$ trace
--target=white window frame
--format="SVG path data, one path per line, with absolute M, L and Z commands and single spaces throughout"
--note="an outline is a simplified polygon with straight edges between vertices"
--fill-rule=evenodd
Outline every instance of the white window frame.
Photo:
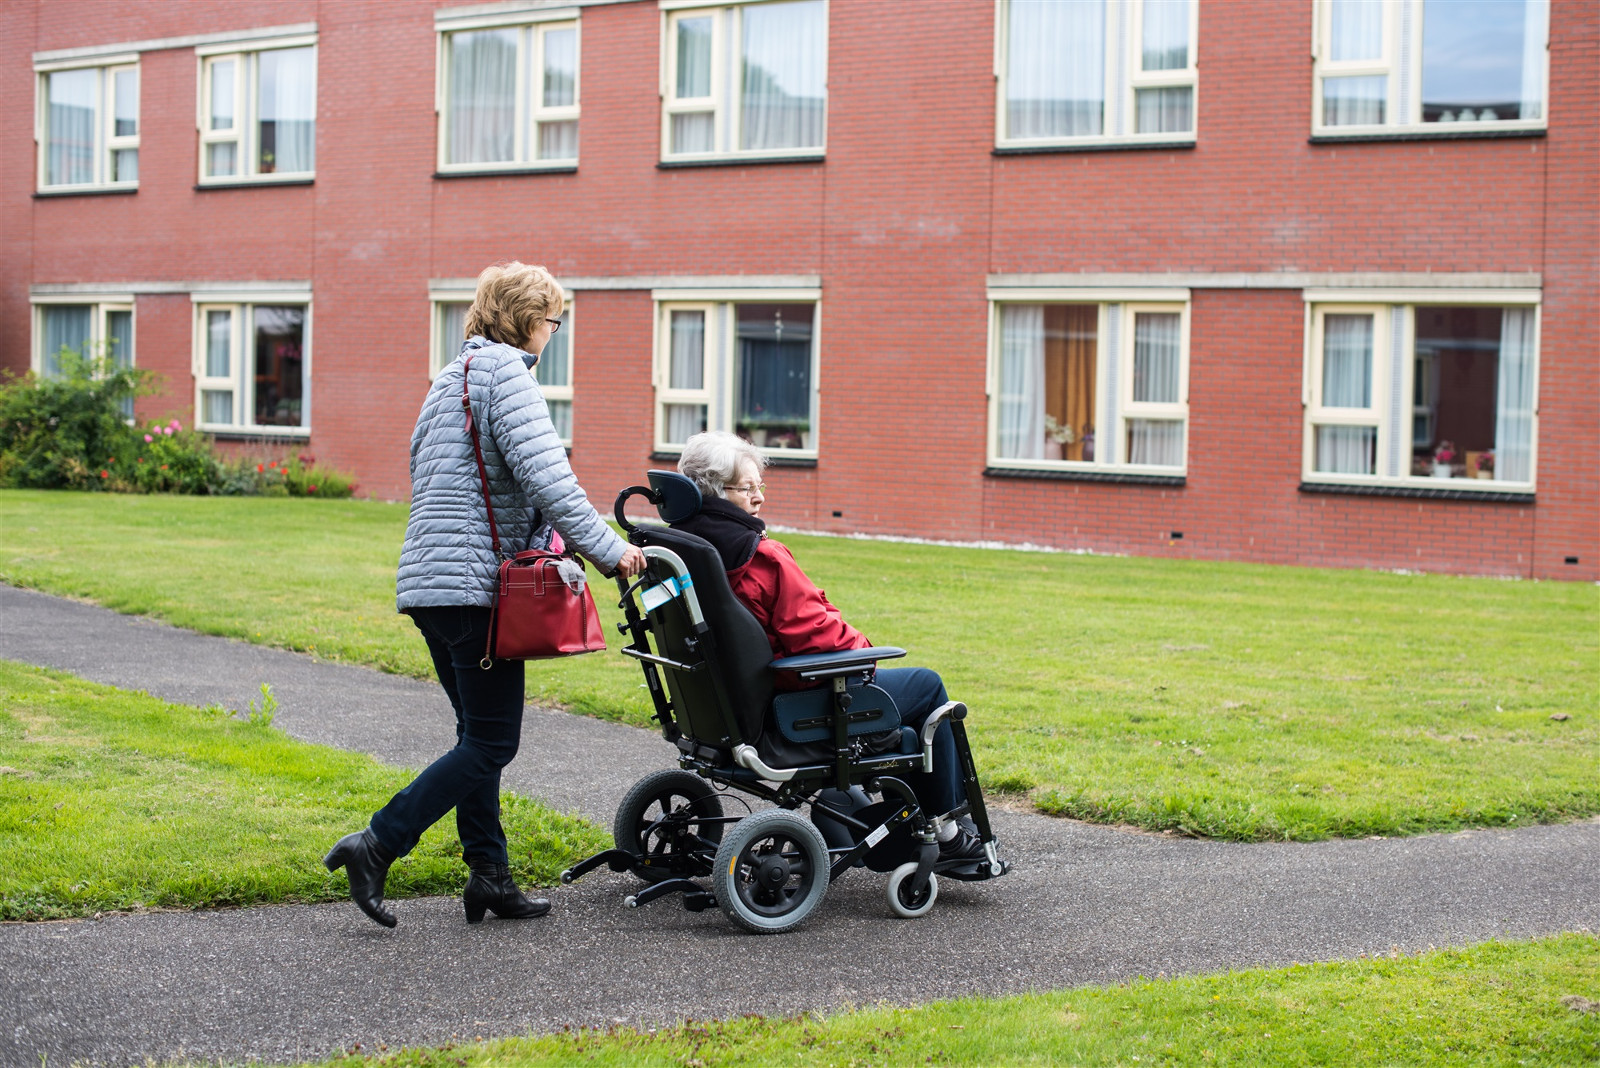
M 653 343 L 653 452 L 673 455 L 682 451 L 683 443 L 666 442 L 666 406 L 670 404 L 705 404 L 707 430 L 735 430 L 736 304 L 809 304 L 813 306 L 810 376 L 810 420 L 812 444 L 811 448 L 760 448 L 768 458 L 817 459 L 821 437 L 820 414 L 820 374 L 822 343 L 822 302 L 820 289 L 770 289 L 738 290 L 654 290 Z M 675 389 L 670 386 L 671 312 L 698 309 L 706 314 L 703 385 L 699 390 Z
M 1534 493 L 1537 480 L 1539 425 L 1539 384 L 1542 368 L 1542 294 L 1537 290 L 1366 290 L 1304 289 L 1304 316 L 1302 481 L 1308 484 L 1444 489 L 1519 494 Z M 1523 306 L 1534 310 L 1533 410 L 1530 443 L 1530 478 L 1526 481 L 1438 479 L 1411 474 L 1415 371 L 1415 309 L 1450 305 L 1493 307 Z M 1329 408 L 1322 403 L 1324 322 L 1328 314 L 1374 314 L 1372 385 L 1371 409 Z M 1376 426 L 1374 475 L 1315 471 L 1315 437 L 1317 425 Z M 1386 458 L 1396 446 L 1393 435 L 1400 435 L 1398 474 L 1388 474 Z
M 118 181 L 112 179 L 112 161 L 117 150 L 139 150 L 143 125 L 142 110 L 142 72 L 139 54 L 95 58 L 93 62 L 69 61 L 35 64 L 36 99 L 34 131 L 36 163 L 36 191 L 52 194 L 104 190 L 133 190 L 138 188 L 138 179 Z M 94 159 L 94 177 L 90 182 L 47 184 L 48 172 L 49 103 L 48 82 L 50 75 L 88 69 L 96 70 L 96 109 Z M 140 104 L 136 108 L 137 133 L 118 137 L 115 132 L 115 75 L 128 70 L 134 71 Z
M 1142 70 L 1142 42 L 1143 0 L 1105 0 L 1104 89 L 1105 112 L 1100 135 L 1039 138 L 1010 137 L 1007 128 L 1007 75 L 1009 67 L 1009 0 L 995 0 L 994 78 L 996 87 L 995 142 L 997 148 L 1089 147 L 1147 143 L 1188 144 L 1197 140 L 1199 112 L 1198 59 L 1199 0 L 1190 3 L 1187 65 L 1183 68 L 1146 72 Z M 1192 127 L 1189 131 L 1136 132 L 1138 89 L 1190 88 Z
M 581 141 L 582 25 L 576 7 L 472 17 L 449 17 L 448 8 L 436 13 L 436 168 L 439 173 L 478 173 L 489 171 L 572 170 L 578 165 L 578 156 L 555 159 L 538 159 L 537 133 L 539 124 L 566 121 L 580 122 L 580 155 Z M 513 160 L 457 163 L 448 161 L 449 71 L 449 39 L 454 33 L 508 27 L 519 30 L 515 103 Z M 545 40 L 550 32 L 568 29 L 575 31 L 574 102 L 571 106 L 545 107 L 542 102 Z
M 192 293 L 192 374 L 194 378 L 194 423 L 197 430 L 214 434 L 257 437 L 308 438 L 312 431 L 313 344 L 313 303 L 304 291 L 296 293 Z M 254 397 L 253 354 L 247 324 L 254 306 L 301 306 L 305 313 L 302 338 L 302 397 L 301 426 L 257 425 L 253 421 Z M 206 376 L 207 311 L 230 310 L 230 374 L 226 377 Z M 203 394 L 206 390 L 232 390 L 233 421 L 227 424 L 204 421 Z
M 659 90 L 661 102 L 660 157 L 663 162 L 825 158 L 828 120 L 825 96 L 822 143 L 815 146 L 768 149 L 738 149 L 742 130 L 738 79 L 730 76 L 739 68 L 739 57 L 731 51 L 742 38 L 743 10 L 771 0 L 745 0 L 733 4 L 725 0 L 658 0 L 661 13 L 661 79 Z M 712 17 L 711 74 L 710 97 L 679 98 L 676 94 L 677 74 L 676 24 L 683 17 L 706 17 Z M 730 146 L 697 153 L 672 151 L 672 119 L 676 114 L 705 113 L 713 114 L 713 144 Z M 831 19 L 831 6 L 824 0 L 823 66 L 825 95 L 829 90 L 829 46 L 827 34 Z
M 1189 408 L 1191 296 L 1188 289 L 1154 290 L 990 289 L 989 298 L 989 339 L 986 380 L 988 417 L 986 443 L 987 467 L 1019 470 L 1090 472 L 1186 477 L 1189 440 L 1192 420 Z M 1002 309 L 1005 305 L 1033 305 L 1038 304 L 1096 305 L 1097 309 L 1096 392 L 1093 405 L 1097 455 L 1093 461 L 1007 458 L 998 454 L 1001 393 Z M 1180 314 L 1179 399 L 1172 404 L 1132 401 L 1136 314 L 1153 313 Z M 1183 420 L 1183 464 L 1176 466 L 1128 463 L 1124 458 L 1129 421 L 1138 419 Z M 1117 353 L 1109 352 L 1108 325 L 1117 316 Z M 1115 396 L 1109 385 L 1112 359 L 1117 359 Z M 1109 436 L 1101 429 L 1110 426 Z
M 200 141 L 197 162 L 198 185 L 220 185 L 302 183 L 315 178 L 315 171 L 258 173 L 257 151 L 259 103 L 257 70 L 260 54 L 268 51 L 309 47 L 313 49 L 313 77 L 320 83 L 318 37 L 314 34 L 293 37 L 196 47 L 197 67 L 197 128 Z M 210 130 L 213 69 L 217 63 L 234 61 L 234 127 L 217 131 Z M 209 146 L 220 143 L 236 144 L 236 172 L 230 175 L 208 175 Z M 320 108 L 320 84 L 313 87 L 314 115 Z
M 443 359 L 445 332 L 445 306 L 453 304 L 470 304 L 475 296 L 474 290 L 434 288 L 430 292 L 430 330 L 428 356 L 429 380 L 437 378 L 449 361 Z M 568 353 L 568 384 L 556 385 L 540 382 L 540 390 L 547 402 L 554 401 L 574 402 L 575 361 L 577 352 L 575 332 L 575 298 L 570 292 L 564 292 L 563 322 L 559 333 L 565 336 Z M 573 442 L 570 436 L 561 438 L 563 444 L 570 448 Z M 533 373 L 538 381 L 538 366 Z
M 1382 57 L 1375 59 L 1333 61 L 1326 56 L 1332 37 L 1332 3 L 1328 0 L 1314 0 L 1313 37 L 1312 136 L 1333 138 L 1426 133 L 1442 135 L 1470 133 L 1532 131 L 1547 129 L 1550 106 L 1549 78 L 1550 74 L 1549 27 L 1547 16 L 1541 92 L 1541 117 L 1537 119 L 1516 119 L 1427 124 L 1422 120 L 1423 0 L 1384 0 Z M 1381 76 L 1386 78 L 1385 121 L 1380 124 L 1325 124 L 1323 78 L 1347 76 Z
M 92 307 L 90 345 L 96 349 L 90 356 L 99 356 L 110 338 L 109 317 L 112 313 L 125 312 L 130 314 L 130 336 L 126 341 L 130 366 L 137 366 L 137 338 L 136 303 L 132 294 L 97 295 L 96 299 L 89 300 L 69 295 L 34 296 L 29 299 L 32 309 L 32 337 L 30 349 L 30 370 L 37 375 L 42 375 L 44 368 L 44 309 L 49 306 Z

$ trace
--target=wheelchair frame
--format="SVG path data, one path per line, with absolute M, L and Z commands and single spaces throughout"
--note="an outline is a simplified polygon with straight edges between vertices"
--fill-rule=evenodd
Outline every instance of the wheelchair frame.
M 999 857 L 965 730 L 966 705 L 951 700 L 930 714 L 920 732 L 920 752 L 865 755 L 862 742 L 850 736 L 851 680 L 869 681 L 878 661 L 905 656 L 902 648 L 878 647 L 775 659 L 767 667 L 828 685 L 831 696 L 831 760 L 792 767 L 770 767 L 743 731 L 726 686 L 716 633 L 706 621 L 688 564 L 669 547 L 647 544 L 655 527 L 634 525 L 624 516 L 624 503 L 636 494 L 661 507 L 665 496 L 655 488 L 633 485 L 619 494 L 613 512 L 632 544 L 642 547 L 648 566 L 633 582 L 617 577 L 623 620 L 617 628 L 630 641 L 620 652 L 640 662 L 663 737 L 679 749 L 679 771 L 661 771 L 640 781 L 623 801 L 614 830 L 615 847 L 592 856 L 560 874 L 566 884 L 602 866 L 636 873 L 649 885 L 624 899 L 630 909 L 678 892 L 691 912 L 718 905 L 734 922 L 755 933 L 777 933 L 799 925 L 820 902 L 828 884 L 854 866 L 892 873 L 887 890 L 892 911 L 908 918 L 927 914 L 937 895 L 938 875 L 976 882 L 1004 875 L 1009 865 Z M 944 816 L 924 812 L 913 789 L 894 773 L 932 770 L 934 732 L 946 721 L 951 725 L 967 802 Z M 687 736 L 663 673 L 705 674 L 711 683 L 724 736 L 715 745 Z M 985 846 L 982 859 L 941 861 L 936 836 L 941 823 L 969 816 Z M 650 618 L 672 600 L 679 600 L 690 626 L 682 659 L 664 655 L 664 635 L 653 633 Z M 774 810 L 725 815 L 718 791 L 735 790 L 772 803 Z M 816 829 L 819 817 L 847 830 L 853 845 L 829 845 Z M 854 786 L 886 799 L 863 810 L 848 803 Z M 795 810 L 809 804 L 813 819 L 805 821 Z

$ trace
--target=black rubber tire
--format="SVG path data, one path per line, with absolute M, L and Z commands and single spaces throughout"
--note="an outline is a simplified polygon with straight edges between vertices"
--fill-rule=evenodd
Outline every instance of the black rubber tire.
M 927 884 L 919 895 L 913 895 L 910 890 L 910 881 L 918 866 L 914 860 L 898 866 L 891 875 L 886 888 L 889 906 L 896 916 L 908 919 L 920 918 L 931 910 L 938 897 L 938 877 L 930 871 Z
M 614 819 L 613 836 L 616 847 L 650 861 L 632 866 L 633 873 L 650 883 L 672 878 L 690 878 L 709 874 L 710 861 L 722 838 L 723 826 L 720 822 L 704 823 L 700 820 L 715 820 L 723 815 L 722 804 L 713 787 L 698 775 L 676 769 L 655 772 L 636 783 L 622 799 Z M 675 813 L 679 818 L 671 828 L 651 827 Z
M 723 912 L 737 925 L 756 935 L 783 933 L 801 924 L 821 903 L 830 882 L 830 858 L 826 841 L 813 823 L 791 811 L 773 808 L 742 819 L 723 838 L 711 873 L 713 893 Z

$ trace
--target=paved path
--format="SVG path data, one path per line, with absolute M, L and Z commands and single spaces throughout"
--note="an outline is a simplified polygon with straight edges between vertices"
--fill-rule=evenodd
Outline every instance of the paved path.
M 604 871 L 552 893 L 557 909 L 545 920 L 465 926 L 456 898 L 398 901 L 399 929 L 380 930 L 347 904 L 145 914 L 92 921 L 0 925 L 0 1065 L 141 1062 L 182 1056 L 283 1061 L 325 1054 L 336 1047 L 439 1043 L 622 1021 L 644 1025 L 753 1012 L 780 1014 L 888 1000 L 906 1002 L 1321 959 L 1600 927 L 1600 822 L 1376 841 L 1249 845 L 1164 838 L 1003 811 L 995 822 L 1016 871 L 991 884 L 941 884 L 941 900 L 929 917 L 915 923 L 888 919 L 881 876 L 853 871 L 834 884 L 822 909 L 796 933 L 767 938 L 742 935 L 715 910 L 690 915 L 668 899 L 634 912 L 620 906 L 633 878 Z M 190 633 L 90 606 L 0 586 L 0 655 L 188 703 L 244 706 L 265 680 L 280 698 L 277 725 L 302 738 L 366 751 L 389 763 L 420 766 L 453 741 L 449 706 L 434 685 Z M 672 750 L 655 733 L 530 708 L 522 751 L 505 785 L 608 823 L 617 798 L 636 777 L 671 763 Z M 486 992 L 483 1004 L 469 1006 L 464 991 Z

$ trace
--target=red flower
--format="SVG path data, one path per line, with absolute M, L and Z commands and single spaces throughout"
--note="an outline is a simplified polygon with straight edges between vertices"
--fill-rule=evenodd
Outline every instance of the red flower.
M 317 485 L 308 485 L 308 494 L 315 494 L 317 491 Z
M 257 468 L 258 473 L 264 472 L 266 466 L 258 463 Z
M 160 466 L 160 470 L 166 470 L 168 469 L 168 465 L 166 464 L 161 464 Z
M 108 478 L 108 471 L 103 469 L 100 472 L 100 477 L 103 479 Z

